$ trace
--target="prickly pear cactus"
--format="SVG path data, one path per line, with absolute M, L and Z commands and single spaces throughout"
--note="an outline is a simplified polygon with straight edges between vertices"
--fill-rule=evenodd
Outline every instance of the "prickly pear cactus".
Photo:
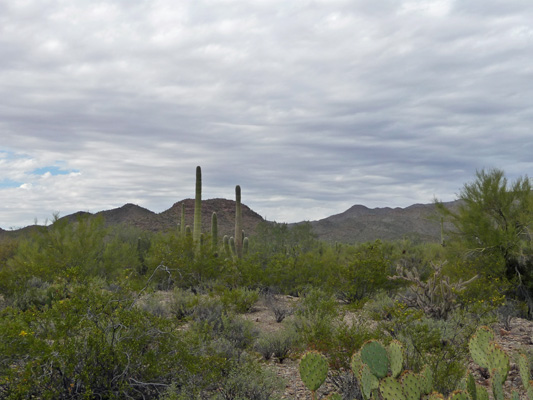
M 352 355 L 350 365 L 353 373 L 357 376 L 363 364 L 361 357 L 360 352 L 356 352 Z
M 362 392 L 365 399 L 370 399 L 371 395 L 374 390 L 378 389 L 379 385 L 379 380 L 371 371 L 367 364 L 362 364 L 359 371 L 358 375 L 358 379 L 360 383 Z
M 488 354 L 489 343 L 494 340 L 494 335 L 491 329 L 485 326 L 482 326 L 477 329 L 476 333 L 472 336 L 469 342 L 469 348 L 470 354 L 473 360 L 480 366 L 484 368 L 490 369 Z
M 326 358 L 318 352 L 310 351 L 305 354 L 302 358 L 299 365 L 299 370 L 301 379 L 307 388 L 313 393 L 323 384 L 326 379 L 328 370 L 328 364 Z
M 476 397 L 471 399 L 476 400 L 489 400 L 489 397 L 487 389 L 485 387 L 478 385 L 476 385 Z
M 504 400 L 504 393 L 503 386 L 504 378 L 503 380 L 500 373 L 497 369 L 493 369 L 491 372 L 491 377 L 493 393 L 494 400 Z
M 422 393 L 422 389 L 421 376 L 411 371 L 406 371 L 401 376 L 400 380 L 406 400 L 419 400 Z
M 390 363 L 391 375 L 394 377 L 398 377 L 402 371 L 403 363 L 403 348 L 401 343 L 397 340 L 393 340 L 389 345 L 387 350 Z
M 370 368 L 371 372 L 379 379 L 383 378 L 387 375 L 389 367 L 389 360 L 388 356 L 387 351 L 383 345 L 377 341 L 373 340 L 370 340 L 363 345 L 361 349 L 361 359 L 363 363 L 367 364 Z
M 428 400 L 444 400 L 444 396 L 443 395 L 439 393 L 434 392 L 429 395 Z
M 477 400 L 477 392 L 476 383 L 472 373 L 469 372 L 466 378 L 466 389 L 472 400 Z
M 493 342 L 490 342 L 487 351 L 490 370 L 497 370 L 502 383 L 506 380 L 510 367 L 510 362 L 509 357 L 505 351 L 497 344 Z
M 386 377 L 380 381 L 379 388 L 380 393 L 384 400 L 407 400 L 403 392 L 402 384 L 392 377 Z
M 433 385 L 433 373 L 429 366 L 425 366 L 423 370 L 420 373 L 421 383 L 422 393 L 427 394 L 431 392 Z
M 526 355 L 524 354 L 519 354 L 518 359 L 518 363 L 520 375 L 522 381 L 523 387 L 527 389 L 529 387 L 530 383 L 530 368 L 528 359 Z

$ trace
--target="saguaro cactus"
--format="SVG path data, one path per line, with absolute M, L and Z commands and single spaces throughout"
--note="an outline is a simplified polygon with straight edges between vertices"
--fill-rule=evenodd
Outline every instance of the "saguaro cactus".
M 186 224 L 185 221 L 185 204 L 186 203 L 182 202 L 181 207 L 181 215 L 180 230 L 180 234 L 183 238 L 185 235 Z
M 243 250 L 243 239 L 242 218 L 241 195 L 241 189 L 238 184 L 235 189 L 236 199 L 235 224 L 235 233 L 234 237 L 235 243 L 235 250 L 237 258 L 242 258 Z
M 197 165 L 196 172 L 196 180 L 195 203 L 194 214 L 193 235 L 193 239 L 195 243 L 200 243 L 201 227 L 201 209 L 202 205 L 201 202 L 202 190 L 202 186 L 201 167 Z
M 212 247 L 212 251 L 216 253 L 218 249 L 218 221 L 216 212 L 212 212 L 211 225 L 211 231 Z

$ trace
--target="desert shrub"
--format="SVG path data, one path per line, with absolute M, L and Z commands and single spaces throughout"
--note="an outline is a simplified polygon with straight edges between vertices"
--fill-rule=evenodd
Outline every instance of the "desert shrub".
M 271 310 L 274 315 L 275 319 L 277 323 L 281 323 L 285 318 L 293 313 L 293 307 L 282 302 L 277 300 L 275 294 L 268 292 L 263 295 L 263 300 L 265 305 Z
M 311 346 L 321 350 L 328 348 L 336 325 L 339 319 L 339 312 L 337 303 L 334 296 L 319 289 L 309 289 L 299 303 L 295 310 L 294 318 L 292 318 L 289 325 L 296 331 L 304 345 Z
M 231 317 L 223 314 L 222 321 L 222 330 L 219 335 L 230 342 L 235 348 L 243 350 L 249 348 L 253 343 L 258 334 L 252 323 L 239 316 Z
M 15 255 L 18 246 L 19 240 L 12 238 L 2 237 L 0 240 L 0 269 L 3 268 L 4 263 L 9 259 Z
M 4 292 L 10 294 L 23 289 L 27 281 L 33 277 L 50 282 L 58 279 L 62 279 L 68 282 L 74 282 L 94 276 L 106 274 L 102 268 L 106 232 L 102 218 L 79 217 L 77 221 L 71 223 L 66 219 L 58 219 L 49 227 L 40 227 L 30 238 L 21 240 L 14 256 L 8 260 L 6 268 L 2 272 L 2 288 Z
M 259 292 L 256 290 L 250 290 L 246 288 L 238 287 L 237 288 L 229 289 L 224 290 L 220 295 L 220 300 L 223 305 L 227 308 L 238 313 L 245 313 L 250 311 L 259 298 Z
M 341 395 L 343 400 L 363 400 L 363 396 L 360 387 L 359 383 L 354 373 L 348 369 L 346 370 L 336 371 L 330 374 L 330 380 L 332 384 L 336 389 L 335 391 Z
M 256 400 L 262 400 L 281 399 L 280 395 L 283 387 L 282 383 L 275 373 L 269 369 L 250 362 L 238 363 L 221 383 L 213 400 L 235 400 L 239 399 Z
M 216 299 L 208 297 L 202 297 L 195 306 L 191 317 L 195 324 L 193 326 L 210 331 L 218 332 L 222 329 L 223 325 L 222 317 L 227 314 L 222 304 Z
M 170 311 L 179 321 L 193 314 L 196 306 L 199 302 L 199 296 L 195 294 L 191 291 L 187 289 L 174 288 L 171 299 L 169 307 L 170 307 Z
M 209 298 L 202 298 L 195 307 L 194 311 L 191 317 L 192 319 L 191 330 L 201 336 L 204 340 L 222 338 L 228 341 L 236 349 L 243 350 L 251 346 L 257 334 L 251 322 L 241 317 L 232 315 L 215 299 Z
M 0 345 L 0 370 L 2 398 L 10 399 L 35 397 L 60 399 L 73 398 L 134 398 L 154 397 L 176 376 L 186 376 L 199 369 L 199 358 L 192 356 L 170 321 L 131 307 L 132 301 L 126 301 L 107 291 L 100 285 L 86 284 L 72 288 L 71 297 L 54 302 L 48 307 L 42 310 L 31 309 L 23 311 L 8 307 L 0 312 L 0 335 L 3 339 Z
M 156 316 L 161 317 L 168 318 L 171 314 L 171 308 L 168 292 L 155 292 L 150 294 L 143 297 L 136 303 L 139 308 L 146 312 Z
M 375 242 L 358 246 L 350 253 L 352 261 L 339 265 L 335 274 L 331 278 L 330 284 L 336 291 L 339 298 L 348 303 L 365 301 L 380 291 L 387 290 L 391 290 L 399 286 L 396 282 L 391 282 L 388 278 L 393 272 L 391 261 L 386 256 L 383 247 L 383 243 L 379 240 Z
M 349 370 L 351 356 L 360 349 L 363 344 L 368 340 L 373 339 L 383 339 L 383 333 L 375 328 L 369 326 L 363 321 L 341 321 L 336 324 L 332 333 L 328 348 L 324 350 L 330 361 L 330 365 L 333 371 Z
M 272 356 L 278 359 L 281 364 L 285 358 L 287 358 L 290 352 L 294 347 L 298 340 L 298 336 L 295 331 L 289 328 L 285 328 L 274 332 L 267 332 L 260 335 L 254 346 L 255 350 L 261 354 L 265 360 L 269 360 Z

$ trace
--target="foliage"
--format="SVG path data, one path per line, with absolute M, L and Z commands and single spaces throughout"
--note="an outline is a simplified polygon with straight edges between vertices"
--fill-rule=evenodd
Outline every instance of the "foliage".
M 433 318 L 440 319 L 447 319 L 450 313 L 459 307 L 458 299 L 459 293 L 465 290 L 467 286 L 479 277 L 475 276 L 466 281 L 460 279 L 455 282 L 451 282 L 450 278 L 442 273 L 443 264 L 438 264 L 432 263 L 433 274 L 424 281 L 415 267 L 409 270 L 397 265 L 397 274 L 388 278 L 392 280 L 400 279 L 410 283 L 409 296 L 404 296 L 403 301 L 411 306 L 422 310 L 427 315 Z
M 225 289 L 220 295 L 220 300 L 223 305 L 227 308 L 232 310 L 238 313 L 245 313 L 250 311 L 259 298 L 259 294 L 257 290 L 250 290 L 246 288 L 239 287 L 232 289 Z
M 386 257 L 382 242 L 378 240 L 372 243 L 361 245 L 356 247 L 354 252 L 350 254 L 351 262 L 339 266 L 336 274 L 332 276 L 331 283 L 336 289 L 339 297 L 346 302 L 355 302 L 367 299 L 374 295 L 381 290 L 389 290 L 399 285 L 387 279 L 393 272 L 391 260 Z
M 450 211 L 440 204 L 439 208 L 453 225 L 454 229 L 447 234 L 451 237 L 452 248 L 458 244 L 467 249 L 466 258 L 480 258 L 485 261 L 480 264 L 482 272 L 486 274 L 515 281 L 518 285 L 520 292 L 529 302 L 530 310 L 533 310 L 533 298 L 532 239 L 530 230 L 533 225 L 533 198 L 531 192 L 531 182 L 527 176 L 518 178 L 515 182 L 509 183 L 502 170 L 494 169 L 477 171 L 475 182 L 465 184 L 459 194 L 460 204 L 457 212 Z
M 288 357 L 289 353 L 294 347 L 297 342 L 298 337 L 295 331 L 289 327 L 273 332 L 261 333 L 254 346 L 255 350 L 261 354 L 266 361 L 273 357 L 277 358 L 280 363 L 282 363 L 284 359 Z
M 319 289 L 309 289 L 304 295 L 295 311 L 294 318 L 290 321 L 293 328 L 299 336 L 301 341 L 306 345 L 321 350 L 328 349 L 335 326 L 339 319 L 339 312 L 336 301 L 334 296 Z
M 118 298 L 98 285 L 80 285 L 73 288 L 69 297 L 52 303 L 50 307 L 43 310 L 31 309 L 23 311 L 12 308 L 5 309 L 1 315 L 0 333 L 3 339 L 0 351 L 3 355 L 0 365 L 0 374 L 3 378 L 2 390 L 3 398 L 35 397 L 60 399 L 73 397 L 138 398 L 158 393 L 160 388 L 182 369 L 186 370 L 189 363 L 186 348 L 168 321 L 131 307 L 131 301 Z

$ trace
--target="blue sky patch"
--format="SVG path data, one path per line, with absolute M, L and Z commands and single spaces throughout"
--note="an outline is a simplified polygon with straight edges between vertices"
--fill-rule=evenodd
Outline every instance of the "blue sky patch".
M 54 176 L 59 175 L 66 175 L 72 172 L 79 172 L 75 170 L 66 170 L 61 168 L 57 166 L 46 166 L 44 167 L 38 168 L 32 171 L 31 170 L 31 174 L 38 175 L 43 175 L 48 172 L 50 172 L 50 174 Z
M 22 185 L 22 182 L 12 181 L 14 180 L 8 179 L 2 179 L 4 180 L 0 180 L 0 189 L 4 189 L 20 187 L 18 186 Z

